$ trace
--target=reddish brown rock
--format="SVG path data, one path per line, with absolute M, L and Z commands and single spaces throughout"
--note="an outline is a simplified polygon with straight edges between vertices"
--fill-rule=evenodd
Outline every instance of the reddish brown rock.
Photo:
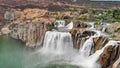
M 15 21 L 14 19 L 10 27 L 10 28 L 12 32 L 11 31 L 11 36 L 14 38 L 19 39 L 26 43 L 26 46 L 30 47 L 34 47 L 42 45 L 44 37 L 46 31 L 49 30 L 49 25 L 51 25 L 55 19 L 53 18 L 46 17 L 47 10 L 37 9 L 26 9 L 22 10 L 14 10 L 15 13 L 19 15 L 19 16 Z
M 120 66 L 120 56 L 119 59 L 116 61 L 115 62 L 112 67 L 113 68 L 119 68 Z
M 117 64 L 118 61 L 117 61 L 120 55 L 120 45 L 115 45 L 117 46 L 109 46 L 105 47 L 105 48 L 102 54 L 100 55 L 99 60 L 98 60 L 102 67 L 103 68 L 111 67 L 110 68 L 113 66 L 111 65 L 115 66 L 117 65 L 112 63 L 115 63 L 115 60 Z
M 93 39 L 94 43 L 94 52 L 105 46 L 105 44 L 109 41 L 108 38 L 107 38 L 103 36 L 99 36 L 101 37 L 97 37 Z
M 13 24 L 14 25 L 13 28 L 11 24 L 11 27 L 10 28 L 12 29 L 11 36 L 14 38 L 19 39 L 26 43 L 26 46 L 30 47 L 34 47 L 42 45 L 45 33 L 49 28 L 48 24 L 47 24 L 40 22 L 28 23 L 24 22 L 26 23 L 17 24 Z
M 101 55 L 100 55 L 99 59 L 100 65 L 101 63 L 102 68 L 107 68 L 110 64 L 110 60 L 109 62 L 110 58 L 113 48 L 112 46 L 107 46 L 109 47 L 106 47 Z
M 83 28 L 74 28 L 69 31 L 71 33 L 74 45 L 74 47 L 79 49 L 83 44 L 86 40 L 87 39 L 91 36 L 95 34 L 95 32 L 93 31 L 86 30 Z

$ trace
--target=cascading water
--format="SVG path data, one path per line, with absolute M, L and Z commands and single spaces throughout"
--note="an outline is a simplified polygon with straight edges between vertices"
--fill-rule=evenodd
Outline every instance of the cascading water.
M 115 41 L 111 40 L 103 47 L 99 50 L 98 50 L 93 54 L 91 54 L 92 50 L 92 48 L 94 45 L 93 38 L 98 37 L 105 34 L 100 33 L 102 32 L 97 30 L 93 27 L 93 26 L 94 25 L 90 23 L 92 26 L 92 27 L 91 26 L 90 30 L 93 29 L 93 31 L 97 32 L 96 33 L 93 37 L 92 35 L 89 39 L 87 39 L 83 45 L 79 50 L 79 54 L 77 55 L 75 56 L 77 57 L 74 57 L 71 63 L 72 64 L 80 66 L 82 66 L 82 68 L 101 68 L 100 64 L 97 63 L 98 60 L 100 55 L 101 55 L 104 50 L 105 47 L 112 45 L 113 46 L 117 45 L 117 42 L 120 42 L 120 41 Z M 89 29 L 89 28 L 86 28 L 88 29 Z
M 72 29 L 73 27 L 73 22 L 70 22 L 69 24 L 65 26 L 67 29 Z
M 102 32 L 105 32 L 107 28 L 110 24 L 106 23 L 107 24 L 103 24 Z
M 80 49 L 82 48 L 85 41 L 85 38 L 81 38 Z M 79 40 L 78 39 L 78 41 L 79 41 Z M 78 43 L 77 42 L 77 44 L 78 44 Z
M 51 53 L 62 54 L 66 52 L 69 52 L 74 49 L 71 48 L 73 48 L 73 44 L 71 36 L 72 35 L 68 32 L 63 32 L 53 31 L 50 31 L 46 32 L 46 33 L 43 46 L 42 51 L 46 53 Z
M 65 21 L 63 20 L 56 20 L 54 24 L 55 27 L 65 27 Z
M 60 32 L 56 30 L 57 31 L 47 31 L 45 35 L 43 46 L 44 47 L 40 50 L 44 53 L 49 53 L 62 54 L 70 52 L 69 53 L 73 50 L 73 44 L 71 36 L 72 35 L 68 32 Z M 73 27 L 73 22 L 69 23 L 66 27 L 65 25 L 65 21 L 59 20 L 55 22 L 55 27 L 60 28 L 62 27 L 63 29 L 65 27 L 67 30 L 70 29 L 74 28 Z
M 46 54 L 48 54 L 46 55 L 50 57 L 49 61 L 50 60 L 49 62 L 53 61 L 60 60 L 68 64 L 80 66 L 80 68 L 82 67 L 83 68 L 101 68 L 99 64 L 97 63 L 97 59 L 98 60 L 100 55 L 103 51 L 106 46 L 113 45 L 117 45 L 117 42 L 115 41 L 110 41 L 103 47 L 101 47 L 101 49 L 96 51 L 95 53 L 90 53 L 92 52 L 92 48 L 94 45 L 93 38 L 98 37 L 101 35 L 101 31 L 99 31 L 94 28 L 94 24 L 91 23 L 92 27 L 88 28 L 86 28 L 92 30 L 96 32 L 96 34 L 90 37 L 85 41 L 85 38 L 82 39 L 80 45 L 81 46 L 79 50 L 73 48 L 73 42 L 71 36 L 72 35 L 68 32 L 65 31 L 73 28 L 73 22 L 72 22 L 66 26 L 65 27 L 65 22 L 63 21 L 57 21 L 55 22 L 56 26 L 54 27 L 61 28 L 65 28 L 65 29 L 64 33 L 63 31 L 55 30 L 57 31 L 47 31 L 45 35 L 43 46 L 40 50 L 41 53 Z M 53 57 L 51 57 L 50 56 L 53 55 L 58 55 Z
M 93 43 L 93 37 L 92 36 L 87 40 L 86 41 L 83 45 L 83 47 L 79 50 L 81 51 L 79 51 L 82 56 L 87 57 L 90 55 L 91 48 L 94 44 Z

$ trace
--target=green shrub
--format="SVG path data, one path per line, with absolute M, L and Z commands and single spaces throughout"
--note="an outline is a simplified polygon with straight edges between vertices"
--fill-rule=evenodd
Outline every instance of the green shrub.
M 100 25 L 100 21 L 94 21 L 95 25 Z

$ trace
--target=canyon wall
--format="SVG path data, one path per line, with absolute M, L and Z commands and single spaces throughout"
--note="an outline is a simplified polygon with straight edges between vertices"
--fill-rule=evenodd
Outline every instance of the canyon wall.
M 19 39 L 26 43 L 26 46 L 30 47 L 34 47 L 42 45 L 44 38 L 44 34 L 45 36 L 46 31 L 48 31 L 50 26 L 54 20 L 54 18 L 50 18 L 45 16 L 47 12 L 47 10 L 33 9 L 26 9 L 22 11 L 18 10 L 20 11 L 15 10 L 11 11 L 13 12 L 18 15 L 19 15 L 17 18 L 13 17 L 14 18 L 11 23 L 9 27 L 11 31 L 10 35 L 12 35 L 10 36 L 16 39 Z
M 32 23 L 32 22 L 28 24 L 28 23 L 25 22 L 21 24 L 12 24 L 10 28 L 12 28 L 11 35 L 13 38 L 22 40 L 22 41 L 26 43 L 26 46 L 30 47 L 34 47 L 37 46 L 42 45 L 45 33 L 48 29 L 48 25 L 44 23 L 38 22 L 36 22 Z M 15 27 L 12 27 L 13 26 Z

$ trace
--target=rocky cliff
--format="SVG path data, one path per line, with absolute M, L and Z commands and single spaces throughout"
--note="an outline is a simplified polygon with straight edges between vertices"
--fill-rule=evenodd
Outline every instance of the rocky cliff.
M 26 43 L 26 46 L 30 47 L 34 47 L 42 45 L 44 37 L 46 31 L 49 30 L 49 26 L 51 25 L 54 20 L 54 18 L 50 17 L 52 18 L 46 17 L 47 10 L 33 9 L 26 9 L 22 11 L 20 11 L 14 10 L 15 13 L 19 15 L 17 18 L 13 17 L 12 22 L 9 28 L 11 29 L 11 33 L 10 33 L 13 38 L 19 39 Z
M 86 28 L 90 28 L 91 26 L 89 24 L 82 22 L 74 22 L 74 28 L 70 30 L 70 32 L 72 35 L 74 46 L 74 47 L 79 49 L 79 48 L 83 47 L 83 43 L 84 44 L 86 40 L 90 38 L 90 36 L 93 36 L 96 32 L 93 31 L 89 29 L 88 31 Z M 99 58 L 98 62 L 100 63 L 102 68 L 109 68 L 109 67 L 111 68 L 113 65 L 113 68 L 116 67 L 118 67 L 120 62 L 119 60 L 120 52 L 120 43 L 118 43 L 118 45 L 114 46 L 112 45 L 105 47 L 104 51 L 102 53 Z M 102 36 L 94 37 L 93 40 L 93 45 L 91 49 L 90 55 L 91 55 L 96 52 L 96 51 L 101 49 L 108 43 L 111 38 L 107 37 L 108 36 L 100 35 Z M 119 28 L 119 24 L 116 25 L 115 23 L 114 25 L 110 25 L 106 28 L 106 32 L 108 33 L 112 32 L 110 33 L 114 34 L 114 31 Z M 120 39 L 115 38 L 118 40 Z M 97 25 L 100 26 L 102 25 Z
M 109 46 L 105 48 L 102 54 L 100 55 L 100 57 L 99 57 L 99 62 L 100 62 L 100 64 L 102 65 L 102 68 L 112 67 L 113 64 L 115 65 L 116 64 L 116 68 L 118 68 L 118 66 L 120 61 L 118 61 L 120 56 L 120 45 L 117 46 Z M 118 63 L 115 63 L 115 62 L 118 62 Z M 114 63 L 115 63 L 115 64 Z

